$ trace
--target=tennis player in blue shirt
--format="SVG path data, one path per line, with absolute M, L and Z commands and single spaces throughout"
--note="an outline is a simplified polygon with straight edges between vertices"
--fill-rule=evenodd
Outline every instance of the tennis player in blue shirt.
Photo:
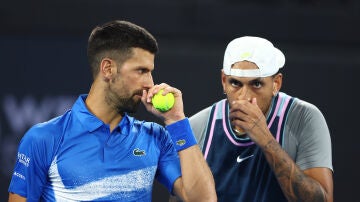
M 216 201 L 216 194 L 212 174 L 197 144 L 183 109 L 183 104 L 181 91 L 164 83 L 154 86 L 152 75 L 154 68 L 154 60 L 158 47 L 155 38 L 145 29 L 127 21 L 111 21 L 94 29 L 89 37 L 88 46 L 88 57 L 94 81 L 88 94 L 80 95 L 71 109 L 61 116 L 55 118 L 44 123 L 39 123 L 28 130 L 22 139 L 18 148 L 17 159 L 9 189 L 9 202 L 26 201 L 133 201 L 151 201 L 153 182 L 155 178 L 171 192 L 186 201 Z M 172 109 L 166 112 L 161 112 L 155 109 L 151 103 L 152 96 L 163 89 L 163 94 L 174 93 L 175 103 Z M 136 111 L 141 101 L 147 110 L 164 121 L 165 127 L 155 123 L 136 120 L 127 114 Z M 178 145 L 173 142 L 183 143 Z

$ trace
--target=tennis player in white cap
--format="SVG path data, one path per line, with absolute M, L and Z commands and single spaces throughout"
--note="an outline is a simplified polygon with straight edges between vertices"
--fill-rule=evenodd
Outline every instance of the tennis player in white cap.
M 229 202 L 272 201 L 276 202 L 287 201 L 333 201 L 332 156 L 330 135 L 325 119 L 317 107 L 307 102 L 280 92 L 283 75 L 278 71 L 285 65 L 285 56 L 279 49 L 275 48 L 271 42 L 263 38 L 246 36 L 232 40 L 226 47 L 221 75 L 223 88 L 226 98 L 219 101 L 199 112 L 190 118 L 191 125 L 205 157 L 214 175 L 218 200 Z

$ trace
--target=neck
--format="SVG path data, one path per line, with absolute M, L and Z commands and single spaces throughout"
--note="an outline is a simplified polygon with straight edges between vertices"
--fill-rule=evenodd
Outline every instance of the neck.
M 123 116 L 105 102 L 105 96 L 104 91 L 97 88 L 95 83 L 93 83 L 90 90 L 85 102 L 86 105 L 89 111 L 106 124 L 110 125 L 110 131 L 111 131 L 119 124 L 122 119 Z

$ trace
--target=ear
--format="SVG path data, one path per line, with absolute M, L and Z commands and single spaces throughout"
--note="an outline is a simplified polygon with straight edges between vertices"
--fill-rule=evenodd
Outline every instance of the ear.
M 226 84 L 225 86 L 226 82 L 226 76 L 223 71 L 222 69 L 221 72 L 221 80 L 223 88 L 224 93 L 226 94 Z
M 113 73 L 112 71 L 112 67 L 116 66 L 115 65 L 115 63 L 112 59 L 108 58 L 103 58 L 100 63 L 100 75 L 105 79 L 103 80 L 107 80 L 107 81 L 111 79 Z
M 278 74 L 274 76 L 273 83 L 273 95 L 275 95 L 280 91 L 282 84 L 282 79 L 283 75 L 280 73 L 278 73 Z

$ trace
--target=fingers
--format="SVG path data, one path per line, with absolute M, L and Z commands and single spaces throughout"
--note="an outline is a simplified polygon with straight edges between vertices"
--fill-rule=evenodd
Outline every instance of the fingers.
M 173 93 L 175 98 L 181 96 L 181 91 L 176 88 L 173 87 L 165 83 L 160 83 L 162 84 L 155 85 L 147 91 L 146 97 L 146 101 L 149 103 L 150 103 L 153 96 L 161 90 L 163 90 L 162 95 L 166 95 L 168 93 Z
M 232 101 L 234 102 L 230 103 L 230 113 L 231 113 L 239 111 L 245 114 L 248 114 L 249 112 L 248 108 L 250 107 L 249 104 L 251 103 L 247 100 L 238 100 L 236 101 Z
M 142 102 L 145 103 L 147 102 L 148 91 L 147 90 L 143 90 L 142 96 L 141 99 Z
M 245 126 L 248 118 L 248 115 L 246 111 L 247 100 L 240 100 L 236 101 L 233 101 L 231 104 L 229 116 L 232 126 L 236 127 L 235 128 L 239 127 L 245 129 L 247 129 L 243 126 Z
M 164 121 L 165 125 L 168 125 L 177 121 L 181 120 L 185 118 L 183 107 L 182 94 L 180 90 L 169 85 L 165 83 L 160 83 L 162 84 L 155 85 L 146 91 L 147 90 L 144 90 L 142 100 L 147 110 Z M 163 95 L 165 95 L 169 93 L 173 93 L 175 100 L 173 107 L 167 111 L 163 112 L 156 109 L 154 107 L 151 100 L 152 100 L 153 96 L 159 92 L 161 90 L 163 90 Z
M 263 119 L 264 116 L 262 112 L 258 106 L 257 107 L 257 102 L 256 98 L 252 98 L 250 101 L 246 100 L 242 100 L 232 101 L 229 116 L 232 125 L 240 127 L 249 132 L 257 125 L 259 124 L 259 122 L 267 119 Z
M 252 98 L 251 101 L 252 104 L 257 105 L 257 99 L 256 98 Z
M 230 103 L 230 113 L 238 111 L 240 111 L 245 114 L 251 115 L 251 113 L 256 113 L 259 111 L 261 111 L 258 105 L 257 104 L 257 99 L 255 98 L 251 98 L 253 99 L 244 100 L 240 100 L 232 101 L 232 103 Z

